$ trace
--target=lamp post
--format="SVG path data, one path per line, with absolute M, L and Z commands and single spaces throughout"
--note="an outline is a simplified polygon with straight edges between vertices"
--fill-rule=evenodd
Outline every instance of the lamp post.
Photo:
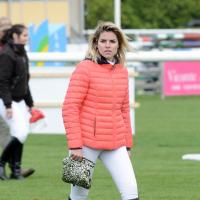
M 114 20 L 116 25 L 121 28 L 121 0 L 115 0 L 114 3 Z

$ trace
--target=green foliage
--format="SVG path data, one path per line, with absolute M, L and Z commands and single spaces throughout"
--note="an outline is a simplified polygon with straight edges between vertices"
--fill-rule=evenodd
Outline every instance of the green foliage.
M 113 9 L 114 5 L 114 2 L 111 0 L 86 0 L 85 7 L 85 27 L 86 29 L 91 28 L 97 27 L 96 26 L 99 21 L 113 21 L 114 17 Z
M 153 0 L 149 1 L 145 0 L 121 0 L 121 7 L 122 13 L 121 17 L 122 27 L 127 29 L 142 28 L 182 28 L 186 27 L 188 22 L 193 19 L 200 19 L 200 0 L 169 0 L 165 1 L 161 0 Z M 105 21 L 106 20 L 113 21 L 114 11 L 114 0 L 85 0 L 86 10 L 86 28 L 94 28 L 99 20 Z
M 183 154 L 190 153 L 199 153 L 200 129 L 199 122 L 200 110 L 198 106 L 200 101 L 200 97 L 169 97 L 163 100 L 158 96 L 140 96 L 136 99 L 142 105 L 136 111 L 136 135 L 134 139 L 135 146 L 132 151 L 132 160 L 137 178 L 140 195 L 140 200 L 195 200 L 199 199 L 200 177 L 200 163 L 196 161 L 183 161 L 181 158 Z M 34 175 L 22 181 L 17 181 L 13 180 L 7 181 L 0 181 L 0 200 L 57 200 L 66 199 L 70 189 L 70 185 L 61 181 L 62 158 L 67 155 L 66 144 L 66 140 L 64 135 L 30 135 L 25 146 L 23 161 L 23 168 L 33 167 L 37 170 Z M 120 200 L 120 196 L 109 174 L 100 161 L 98 161 L 95 171 L 91 189 L 88 200 Z

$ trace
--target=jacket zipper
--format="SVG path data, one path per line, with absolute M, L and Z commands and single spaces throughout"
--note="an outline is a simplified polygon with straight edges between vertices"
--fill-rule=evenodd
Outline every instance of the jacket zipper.
M 96 118 L 95 116 L 94 125 L 94 137 L 96 134 Z

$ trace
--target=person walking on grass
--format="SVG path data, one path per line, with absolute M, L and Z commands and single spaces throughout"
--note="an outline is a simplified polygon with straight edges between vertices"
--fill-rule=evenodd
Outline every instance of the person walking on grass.
M 73 73 L 67 91 L 62 108 L 62 112 L 63 120 L 66 132 L 68 147 L 71 155 L 74 160 L 80 160 L 84 157 L 96 163 L 97 159 L 101 160 L 110 173 L 121 195 L 121 200 L 138 200 L 138 189 L 135 175 L 130 158 L 132 145 L 132 135 L 130 119 L 129 94 L 128 77 L 128 70 L 124 67 L 125 59 L 125 53 L 129 48 L 128 42 L 125 36 L 119 28 L 114 24 L 110 22 L 102 22 L 97 27 L 90 39 L 89 48 L 85 60 L 81 61 Z M 77 186 L 71 185 L 71 191 L 68 197 L 69 200 L 86 200 L 90 190 Z M 91 171 L 91 179 L 92 177 L 93 171 Z
M 24 142 L 26 141 L 29 131 L 29 113 L 33 106 L 33 101 L 29 87 L 29 69 L 28 58 L 24 47 L 28 40 L 28 30 L 24 25 L 20 24 L 16 24 L 6 31 L 6 32 L 2 39 L 4 46 L 0 54 L 0 116 L 2 117 L 9 127 L 11 136 L 10 140 L 4 148 L 0 157 L 0 180 L 4 180 L 8 179 L 5 172 L 5 167 L 6 163 L 9 163 L 11 169 L 11 173 L 10 178 L 20 180 L 26 177 L 31 175 L 34 171 L 34 169 L 29 169 L 29 171 L 26 171 L 26 176 L 22 175 L 21 166 L 23 151 Z
M 9 130 L 9 128 L 7 124 L 4 119 L 0 116 L 0 145 L 2 149 L 7 145 L 10 140 L 11 136 Z M 11 22 L 11 20 L 7 17 L 0 17 L 0 52 L 2 51 L 5 46 L 5 42 L 7 41 L 3 41 L 4 36 L 8 29 L 10 29 L 12 25 Z M 21 169 L 21 173 L 24 178 L 28 177 L 34 173 L 36 171 L 32 168 L 28 168 L 30 169 Z M 9 167 L 12 168 L 12 164 L 10 160 L 9 163 Z

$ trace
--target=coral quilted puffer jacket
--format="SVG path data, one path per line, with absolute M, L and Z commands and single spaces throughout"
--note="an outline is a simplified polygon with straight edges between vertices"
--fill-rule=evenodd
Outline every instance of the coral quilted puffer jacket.
M 68 146 L 70 148 L 81 148 L 82 146 L 86 146 L 97 149 L 105 149 L 109 150 L 118 148 L 122 146 L 125 146 L 129 148 L 132 146 L 132 135 L 130 121 L 129 93 L 128 90 L 128 72 L 126 68 L 119 64 L 112 65 L 110 64 L 98 64 L 89 60 L 85 60 L 80 62 L 72 75 L 62 109 L 63 120 L 66 131 Z

